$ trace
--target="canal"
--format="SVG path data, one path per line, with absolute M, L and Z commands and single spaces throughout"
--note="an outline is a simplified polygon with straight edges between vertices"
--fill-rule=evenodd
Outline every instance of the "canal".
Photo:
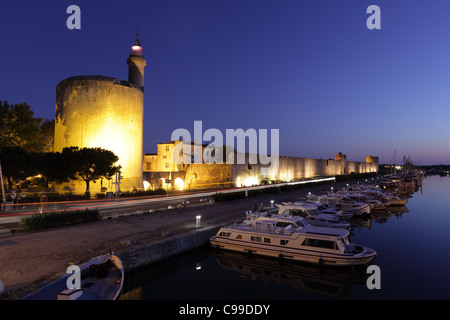
M 378 254 L 372 264 L 378 266 L 380 271 L 380 289 L 368 289 L 366 281 L 369 276 L 365 268 L 354 270 L 347 270 L 332 268 L 324 269 L 314 266 L 290 263 L 212 250 L 208 245 L 187 253 L 135 271 L 127 274 L 122 299 L 143 300 L 295 300 L 316 299 L 363 299 L 368 300 L 389 299 L 450 299 L 450 278 L 447 273 L 450 268 L 449 241 L 450 223 L 450 177 L 431 176 L 423 179 L 423 186 L 410 197 L 405 207 L 392 211 L 372 213 L 370 218 L 352 219 L 351 236 L 352 242 L 359 243 L 375 249 Z

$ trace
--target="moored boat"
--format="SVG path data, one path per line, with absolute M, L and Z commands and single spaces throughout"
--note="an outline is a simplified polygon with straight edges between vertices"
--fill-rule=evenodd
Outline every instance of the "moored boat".
M 275 204 L 278 208 L 278 215 L 287 216 L 298 216 L 303 218 L 312 225 L 325 227 L 340 228 L 346 228 L 350 227 L 350 223 L 342 222 L 341 219 L 345 219 L 338 214 L 340 213 L 331 214 L 322 212 L 314 203 L 310 202 L 293 202 L 295 203 L 287 202 L 289 203 Z
M 377 255 L 375 250 L 349 241 L 349 233 L 348 229 L 330 228 L 313 226 L 300 217 L 284 216 L 265 217 L 259 216 L 253 219 L 221 228 L 216 235 L 210 238 L 210 242 L 213 247 L 234 251 L 252 254 L 329 266 L 343 266 L 362 265 L 370 263 Z
M 327 206 L 337 210 L 341 210 L 345 213 L 352 213 L 356 216 L 361 215 L 366 215 L 371 213 L 371 209 L 370 204 L 366 203 L 360 202 L 355 201 L 343 195 L 336 194 L 327 194 L 319 196 L 318 197 L 319 202 Z
M 55 281 L 41 288 L 36 291 L 25 296 L 22 300 L 118 300 L 122 291 L 124 279 L 124 271 L 122 262 L 117 255 L 108 253 L 100 256 L 94 257 L 85 264 L 80 266 L 80 288 L 72 289 L 68 287 L 67 282 L 72 274 L 66 274 Z

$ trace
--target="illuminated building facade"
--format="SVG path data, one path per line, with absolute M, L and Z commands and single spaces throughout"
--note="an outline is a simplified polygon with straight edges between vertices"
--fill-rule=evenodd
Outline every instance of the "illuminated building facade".
M 326 176 L 344 175 L 354 173 L 365 173 L 378 172 L 378 157 L 368 156 L 364 162 L 347 161 L 346 155 L 339 153 L 335 155 L 334 159 L 317 159 L 294 157 L 280 156 L 278 165 L 275 170 L 266 164 L 249 164 L 249 154 L 245 154 L 245 164 L 240 164 L 236 161 L 232 164 L 218 164 L 196 163 L 191 159 L 190 163 L 175 164 L 172 160 L 172 152 L 181 141 L 172 141 L 158 144 L 157 154 L 145 154 L 143 164 L 145 178 L 149 188 L 155 189 L 159 188 L 182 189 L 199 189 L 229 187 L 242 187 L 262 184 L 264 180 L 289 182 L 296 179 Z M 201 146 L 202 152 L 206 146 Z M 194 154 L 193 148 L 190 154 Z M 235 152 L 234 157 L 238 157 Z

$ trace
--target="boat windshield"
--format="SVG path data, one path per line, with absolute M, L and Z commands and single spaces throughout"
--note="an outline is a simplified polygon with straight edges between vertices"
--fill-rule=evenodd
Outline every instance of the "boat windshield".
M 344 238 L 338 238 L 337 241 L 343 246 L 341 247 L 346 247 L 344 246 L 348 245 L 349 242 L 347 237 L 342 237 Z
M 316 209 L 312 210 L 307 210 L 308 213 L 312 216 L 316 216 L 322 214 L 322 212 L 320 210 Z
M 296 225 L 303 228 L 305 225 L 302 220 L 298 220 L 294 223 L 296 223 Z

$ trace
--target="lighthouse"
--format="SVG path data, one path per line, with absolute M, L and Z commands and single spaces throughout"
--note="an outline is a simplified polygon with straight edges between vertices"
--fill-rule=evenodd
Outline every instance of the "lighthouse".
M 144 92 L 144 69 L 146 65 L 146 61 L 142 54 L 142 47 L 139 40 L 139 34 L 136 34 L 136 40 L 132 47 L 132 52 L 129 57 L 127 61 L 128 67 L 129 65 L 128 81 L 133 84 L 137 86 L 140 90 Z

